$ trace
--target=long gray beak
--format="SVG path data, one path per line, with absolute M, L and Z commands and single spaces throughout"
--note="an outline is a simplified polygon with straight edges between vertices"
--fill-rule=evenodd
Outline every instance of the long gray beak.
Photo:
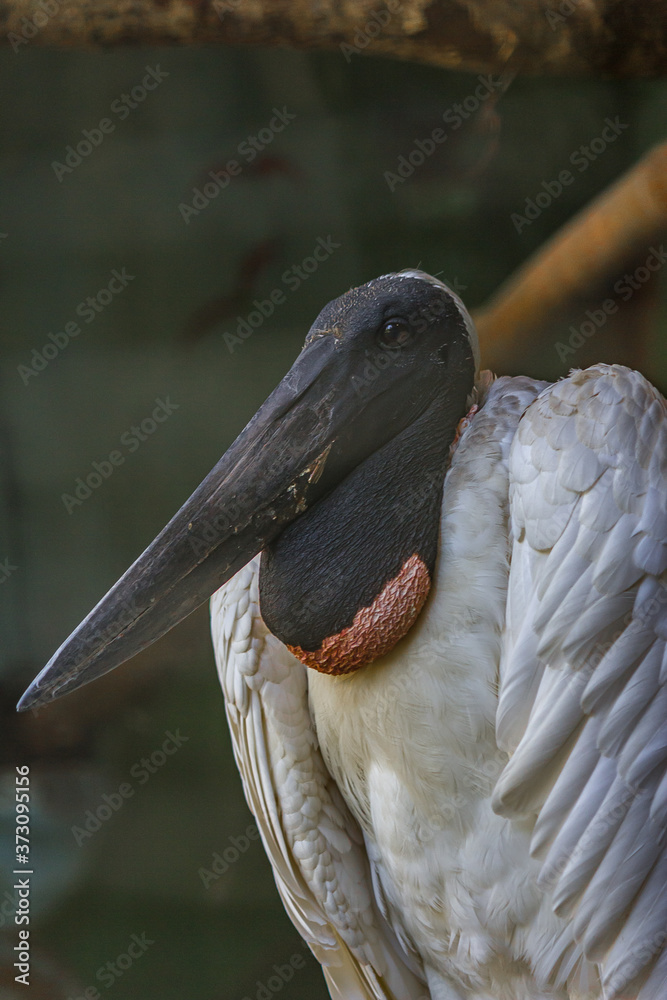
M 379 388 L 362 401 L 350 382 L 358 360 L 353 350 L 338 350 L 334 336 L 317 338 L 302 351 L 292 368 L 195 492 L 153 542 L 63 644 L 20 699 L 19 711 L 39 707 L 113 669 L 155 641 L 200 605 L 305 510 L 414 415 L 414 394 L 398 409 L 392 395 Z M 390 377 L 400 379 L 400 367 Z

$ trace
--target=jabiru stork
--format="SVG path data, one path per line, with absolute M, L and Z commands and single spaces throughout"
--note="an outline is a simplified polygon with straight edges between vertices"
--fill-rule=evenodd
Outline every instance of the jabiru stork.
M 213 642 L 236 759 L 287 913 L 323 967 L 331 997 L 352 1000 L 663 1000 L 667 994 L 667 425 L 665 399 L 636 371 L 600 364 L 552 384 L 480 373 L 476 333 L 462 302 L 442 282 L 420 271 L 408 270 L 373 280 L 326 305 L 292 368 L 185 505 L 50 660 L 19 703 L 22 709 L 40 706 L 115 667 L 170 629 L 210 596 Z

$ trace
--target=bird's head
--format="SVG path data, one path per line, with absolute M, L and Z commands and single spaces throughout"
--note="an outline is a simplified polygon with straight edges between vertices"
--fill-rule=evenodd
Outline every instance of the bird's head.
M 174 627 L 261 550 L 260 605 L 267 626 L 309 665 L 337 674 L 370 662 L 397 642 L 413 624 L 427 596 L 435 564 L 442 490 L 449 449 L 472 391 L 479 362 L 476 333 L 462 302 L 442 282 L 420 271 L 408 270 L 378 278 L 331 301 L 317 317 L 293 366 L 184 506 L 58 650 L 21 699 L 21 710 L 42 705 L 116 667 Z

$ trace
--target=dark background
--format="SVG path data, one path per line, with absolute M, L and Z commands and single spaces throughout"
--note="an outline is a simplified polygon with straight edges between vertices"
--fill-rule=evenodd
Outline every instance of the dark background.
M 132 663 L 37 715 L 15 716 L 14 701 L 53 651 L 183 502 L 289 367 L 320 307 L 349 287 L 400 267 L 419 266 L 456 285 L 469 307 L 478 306 L 537 246 L 664 135 L 667 84 L 517 78 L 500 101 L 486 103 L 392 194 L 383 175 L 442 123 L 442 114 L 477 88 L 476 77 L 364 57 L 265 50 L 151 50 L 87 53 L 48 51 L 29 45 L 0 52 L 0 269 L 2 348 L 0 379 L 0 561 L 10 568 L 0 586 L 2 709 L 0 851 L 1 999 L 77 997 L 94 985 L 104 997 L 205 1000 L 250 997 L 296 954 L 307 962 L 280 991 L 281 999 L 325 997 L 322 975 L 283 912 L 260 844 L 256 841 L 206 889 L 199 873 L 252 823 L 236 773 L 203 608 Z M 568 363 L 579 367 L 599 360 L 636 362 L 664 390 L 665 277 L 659 274 Z M 32 986 L 14 988 L 11 950 L 17 939 L 11 911 L 15 765 L 32 766 Z M 565 168 L 574 150 L 601 134 L 607 115 L 630 125 L 530 226 L 517 233 L 510 217 Z M 80 333 L 28 383 L 18 370 L 73 319 L 78 304 L 107 285 L 114 267 L 135 277 Z M 555 349 L 584 307 L 581 303 L 528 346 L 514 371 L 552 379 L 567 372 Z M 242 173 L 186 225 L 178 208 L 231 157 L 245 164 Z M 277 287 L 286 299 L 255 333 L 230 353 L 224 335 Z M 297 116 L 252 165 L 238 153 L 239 143 L 268 126 L 276 106 Z M 116 128 L 60 182 L 52 166 L 107 116 Z M 69 514 L 61 497 L 119 448 L 125 461 Z M 281 276 L 329 236 L 340 245 L 297 290 L 286 288 Z M 73 828 L 128 781 L 135 793 L 79 846 Z M 96 971 L 126 951 L 133 933 L 155 942 L 107 990 Z M 157 65 L 169 75 L 123 120 L 109 108 Z M 122 439 L 167 396 L 177 408 L 134 451 Z M 141 785 L 134 764 L 160 748 L 169 729 L 189 738 Z

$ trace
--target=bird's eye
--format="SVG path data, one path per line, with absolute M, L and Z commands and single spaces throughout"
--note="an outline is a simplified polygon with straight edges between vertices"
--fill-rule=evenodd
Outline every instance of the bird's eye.
M 377 335 L 377 343 L 384 350 L 399 349 L 406 346 L 411 343 L 414 338 L 413 333 L 407 321 L 401 318 L 392 318 L 383 324 Z

